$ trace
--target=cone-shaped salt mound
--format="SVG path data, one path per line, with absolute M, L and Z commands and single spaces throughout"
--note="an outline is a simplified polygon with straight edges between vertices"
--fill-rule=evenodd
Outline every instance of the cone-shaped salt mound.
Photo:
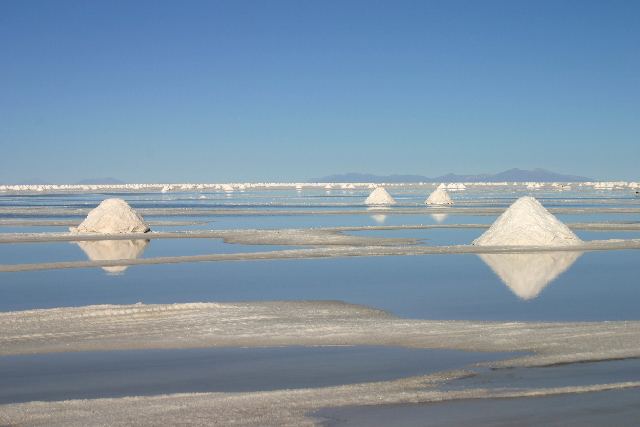
M 377 187 L 367 198 L 364 203 L 371 205 L 377 205 L 396 204 L 395 200 L 391 197 L 383 187 Z
M 439 187 L 429 196 L 425 203 L 426 204 L 434 204 L 438 205 L 449 204 L 453 204 L 453 201 L 449 195 L 444 189 Z
M 479 256 L 510 289 L 515 294 L 520 298 L 526 300 L 535 298 L 545 286 L 564 272 L 575 262 L 583 252 L 557 251 L 540 253 L 489 254 L 479 254 Z
M 473 241 L 472 245 L 485 246 L 566 246 L 578 244 L 582 242 L 569 228 L 547 211 L 535 198 L 527 196 L 519 199 L 506 210 L 483 235 Z
M 123 200 L 118 198 L 105 199 L 97 208 L 89 212 L 87 217 L 75 231 L 111 234 L 124 233 L 143 233 L 149 231 L 149 226 L 140 215 Z

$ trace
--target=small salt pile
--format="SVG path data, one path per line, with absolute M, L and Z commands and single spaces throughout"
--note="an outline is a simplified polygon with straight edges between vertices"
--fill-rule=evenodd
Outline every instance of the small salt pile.
M 377 187 L 367 198 L 364 203 L 370 205 L 380 205 L 395 204 L 395 201 L 388 193 L 383 187 Z
M 433 204 L 438 205 L 449 204 L 453 204 L 453 200 L 446 191 L 442 188 L 438 187 L 428 198 L 424 204 Z
M 143 233 L 149 231 L 149 226 L 140 215 L 123 200 L 118 198 L 105 199 L 98 207 L 90 211 L 86 219 L 81 223 L 77 229 L 70 228 L 71 231 L 86 233 L 103 233 L 107 234 L 130 233 Z
M 483 235 L 473 241 L 472 245 L 483 246 L 566 246 L 578 244 L 582 242 L 571 230 L 543 207 L 535 198 L 527 196 L 519 199 L 508 208 Z

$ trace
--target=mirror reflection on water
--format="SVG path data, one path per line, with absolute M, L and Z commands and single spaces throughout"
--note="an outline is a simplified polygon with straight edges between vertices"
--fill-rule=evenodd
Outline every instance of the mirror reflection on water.
M 482 254 L 478 255 L 495 273 L 513 293 L 523 300 L 529 300 L 535 298 L 542 290 L 548 284 L 569 268 L 580 256 L 582 252 L 553 251 L 555 252 L 496 254 Z
M 146 239 L 138 240 L 113 240 L 91 241 L 83 241 L 75 242 L 86 254 L 89 259 L 93 261 L 110 260 L 130 260 L 139 258 L 149 246 L 150 241 Z M 128 266 L 109 266 L 107 267 L 101 267 L 109 274 L 123 274 Z
M 636 302 L 640 300 L 640 287 L 636 285 L 640 270 L 636 250 L 577 253 L 556 253 L 539 261 L 518 260 L 517 265 L 526 265 L 519 271 L 501 258 L 491 269 L 478 255 L 430 255 L 230 262 L 210 262 L 130 266 L 123 275 L 107 275 L 101 268 L 81 268 L 1 273 L 3 297 L 0 301 L 0 311 L 22 310 L 100 304 L 169 303 L 292 300 L 338 300 L 387 310 L 399 317 L 437 320 L 574 321 L 640 320 Z M 526 278 L 534 271 L 551 281 L 540 291 L 543 282 Z M 142 256 L 147 255 L 159 241 L 153 241 Z M 524 299 L 522 295 L 532 295 L 537 292 L 536 298 Z M 516 292 L 505 284 L 506 280 L 516 288 Z M 526 266 L 530 262 L 535 268 Z

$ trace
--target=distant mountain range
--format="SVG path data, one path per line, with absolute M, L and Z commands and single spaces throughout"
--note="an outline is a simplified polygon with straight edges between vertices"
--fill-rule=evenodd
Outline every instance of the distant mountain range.
M 414 182 L 524 182 L 591 182 L 595 180 L 585 177 L 570 175 L 565 175 L 538 168 L 530 171 L 515 168 L 510 170 L 496 174 L 463 175 L 449 174 L 442 176 L 433 178 L 417 175 L 399 175 L 381 176 L 369 174 L 351 173 L 339 175 L 332 175 L 311 180 L 310 183 L 370 183 L 383 182 L 387 183 Z

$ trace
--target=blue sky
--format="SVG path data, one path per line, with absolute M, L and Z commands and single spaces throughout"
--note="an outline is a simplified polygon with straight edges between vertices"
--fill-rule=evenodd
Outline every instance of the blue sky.
M 447 174 L 497 173 L 515 167 L 522 169 L 540 168 L 602 180 L 640 180 L 640 1 L 626 1 L 328 1 L 54 1 L 0 0 L 0 183 L 13 183 L 37 177 L 52 183 L 73 183 L 85 178 L 115 177 L 126 182 L 299 182 L 335 173 L 416 174 L 432 177 Z

